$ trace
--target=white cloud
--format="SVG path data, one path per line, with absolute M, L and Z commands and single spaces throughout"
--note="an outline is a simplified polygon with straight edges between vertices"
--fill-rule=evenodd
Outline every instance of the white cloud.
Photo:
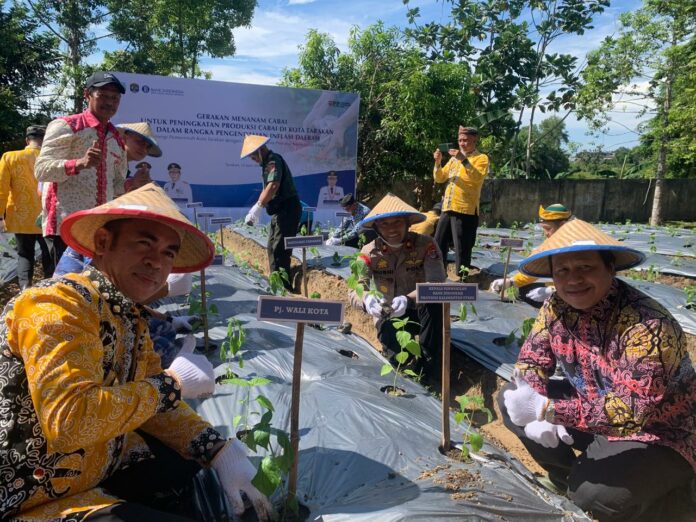
M 212 72 L 212 80 L 264 85 L 276 85 L 280 78 L 280 72 L 276 75 L 268 73 L 247 67 L 243 63 L 227 65 L 223 64 L 211 64 L 202 64 L 202 69 Z
M 288 0 L 288 5 L 301 5 L 313 3 L 317 0 Z

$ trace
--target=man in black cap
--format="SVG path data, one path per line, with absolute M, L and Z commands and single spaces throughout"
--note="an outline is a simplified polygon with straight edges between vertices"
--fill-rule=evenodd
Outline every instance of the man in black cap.
M 38 181 L 45 183 L 42 193 L 42 223 L 43 233 L 55 262 L 60 258 L 66 247 L 59 234 L 60 225 L 65 217 L 74 212 L 95 207 L 111 200 L 123 193 L 127 170 L 127 160 L 124 142 L 121 133 L 109 122 L 119 108 L 121 95 L 125 93 L 125 87 L 113 73 L 98 71 L 88 78 L 83 92 L 88 106 L 83 113 L 62 117 L 52 121 L 47 128 L 42 149 L 35 166 L 35 175 Z
M 340 228 L 335 231 L 327 240 L 325 244 L 331 246 L 342 244 L 349 247 L 359 248 L 361 229 L 360 223 L 370 211 L 367 206 L 357 201 L 352 193 L 350 193 L 341 198 L 339 202 L 344 211 L 350 213 L 352 217 L 343 218 Z M 376 235 L 372 229 L 367 229 L 361 232 L 365 235 L 364 245 L 375 239 Z
M 167 168 L 171 181 L 164 185 L 164 189 L 168 196 L 174 200 L 179 206 L 183 206 L 193 201 L 191 186 L 186 182 L 181 180 L 181 166 L 177 163 L 170 163 Z
M 0 230 L 15 234 L 18 259 L 17 274 L 21 291 L 32 285 L 34 266 L 36 241 L 40 245 L 42 256 L 42 265 L 45 277 L 52 277 L 54 265 L 36 220 L 41 211 L 41 204 L 38 188 L 38 183 L 34 175 L 34 165 L 40 150 L 46 127 L 34 125 L 27 128 L 25 135 L 26 139 L 26 146 L 23 150 L 6 152 L 0 160 Z

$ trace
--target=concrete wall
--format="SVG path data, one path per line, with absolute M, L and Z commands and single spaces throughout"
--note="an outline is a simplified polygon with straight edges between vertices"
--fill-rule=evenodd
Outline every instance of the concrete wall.
M 555 203 L 562 203 L 572 210 L 575 216 L 590 222 L 623 222 L 628 219 L 634 222 L 648 223 L 651 212 L 654 184 L 647 180 L 559 180 L 555 181 L 490 179 L 486 181 L 482 190 L 481 201 L 481 222 L 485 221 L 490 225 L 495 225 L 498 221 L 507 226 L 514 221 L 528 222 L 538 220 L 538 204 L 549 205 Z M 671 220 L 696 221 L 696 180 L 671 180 L 665 180 L 664 209 L 664 219 Z

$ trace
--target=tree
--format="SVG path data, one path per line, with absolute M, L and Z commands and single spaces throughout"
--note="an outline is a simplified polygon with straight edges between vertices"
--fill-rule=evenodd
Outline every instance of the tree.
M 609 4 L 609 0 L 448 0 L 451 6 L 449 21 L 442 24 L 431 22 L 410 29 L 408 33 L 428 54 L 448 60 L 461 60 L 468 64 L 474 73 L 478 108 L 482 119 L 502 141 L 501 153 L 505 149 L 509 155 L 508 170 L 517 171 L 517 135 L 526 110 L 530 109 L 530 124 L 527 129 L 525 172 L 529 177 L 533 141 L 532 132 L 537 108 L 542 112 L 574 109 L 575 96 L 579 83 L 579 73 L 575 57 L 569 54 L 550 52 L 550 46 L 559 37 L 569 34 L 581 35 L 591 27 L 592 18 Z M 409 21 L 413 24 L 420 15 L 419 7 L 408 10 Z M 519 112 L 516 123 L 511 122 L 510 113 L 513 109 Z M 499 125 L 490 125 L 491 120 L 497 121 Z
M 471 93 L 471 82 L 468 70 L 464 65 L 428 61 L 412 46 L 406 44 L 400 32 L 395 28 L 385 28 L 381 22 L 361 31 L 354 27 L 349 39 L 348 52 L 342 54 L 328 35 L 311 30 L 304 45 L 300 48 L 299 67 L 285 70 L 281 84 L 288 86 L 349 91 L 360 93 L 358 172 L 358 190 L 363 198 L 380 194 L 392 187 L 407 186 L 415 188 L 414 203 L 426 207 L 432 204 L 432 152 L 440 141 L 454 141 L 457 125 L 473 116 L 474 97 Z
M 642 8 L 634 12 L 622 14 L 620 18 L 621 26 L 617 36 L 606 37 L 599 49 L 588 55 L 588 66 L 583 74 L 586 84 L 580 97 L 581 105 L 581 115 L 587 116 L 597 129 L 609 120 L 608 113 L 617 104 L 617 96 L 635 96 L 628 102 L 637 104 L 639 115 L 654 109 L 655 114 L 648 139 L 656 148 L 655 188 L 650 223 L 656 225 L 662 224 L 662 199 L 663 181 L 666 176 L 668 150 L 671 145 L 670 130 L 674 128 L 670 120 L 673 113 L 674 87 L 682 62 L 689 54 L 681 51 L 693 40 L 696 27 L 696 7 L 693 3 L 676 0 L 645 0 Z M 647 86 L 643 87 L 638 80 L 648 78 Z
M 84 63 L 84 59 L 94 52 L 97 40 L 103 36 L 95 37 L 93 32 L 96 26 L 104 22 L 108 14 L 104 7 L 104 1 L 96 0 L 25 0 L 31 9 L 31 13 L 59 40 L 62 51 L 63 64 L 58 82 L 58 91 L 60 95 L 67 89 L 69 98 L 72 102 L 72 112 L 77 113 L 82 111 L 84 106 L 83 87 L 87 76 L 93 72 L 94 68 Z
M 561 118 L 552 116 L 537 124 L 533 124 L 531 129 L 522 129 L 522 133 L 518 139 L 526 141 L 531 135 L 531 148 L 532 152 L 529 158 L 529 177 L 537 179 L 553 179 L 559 174 L 567 171 L 570 163 L 567 153 L 561 148 L 569 141 L 564 122 Z M 526 133 L 527 137 L 522 138 Z
M 0 68 L 0 149 L 4 151 L 19 146 L 23 143 L 24 130 L 28 124 L 43 120 L 45 116 L 37 115 L 37 107 L 32 104 L 32 99 L 39 95 L 41 88 L 47 85 L 58 66 L 57 40 L 54 36 L 39 32 L 39 22 L 28 15 L 27 11 L 22 5 L 12 5 L 7 9 L 3 2 L 0 6 Z
M 257 2 L 252 0 L 107 0 L 112 12 L 109 26 L 117 39 L 128 44 L 128 49 L 106 54 L 106 64 L 122 70 L 144 73 L 174 74 L 189 78 L 204 76 L 199 66 L 202 55 L 218 58 L 234 55 L 236 49 L 233 32 L 237 27 L 250 25 Z

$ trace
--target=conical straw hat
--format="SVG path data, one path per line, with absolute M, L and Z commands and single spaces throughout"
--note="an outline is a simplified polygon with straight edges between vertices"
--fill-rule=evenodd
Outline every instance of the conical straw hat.
M 545 208 L 541 205 L 539 207 L 539 216 L 542 221 L 553 221 L 569 219 L 571 216 L 571 212 L 563 205 L 559 203 L 555 203 Z
M 73 213 L 63 220 L 60 230 L 60 235 L 67 244 L 80 253 L 90 257 L 94 257 L 94 235 L 97 229 L 111 221 L 132 218 L 156 221 L 168 226 L 177 232 L 181 240 L 180 249 L 175 259 L 172 272 L 181 273 L 197 271 L 209 265 L 214 257 L 214 246 L 208 237 L 187 220 L 175 204 L 160 187 L 151 183 L 127 193 L 112 201 L 94 208 Z
M 585 221 L 575 219 L 565 223 L 550 237 L 539 246 L 532 255 L 525 259 L 518 265 L 518 269 L 525 274 L 536 277 L 551 277 L 549 258 L 553 255 L 571 252 L 592 251 L 611 251 L 615 259 L 615 270 L 622 270 L 631 268 L 643 262 L 646 257 L 643 253 L 625 246 L 621 243 Z
M 119 124 L 118 128 L 126 131 L 135 133 L 148 142 L 149 146 L 148 151 L 148 155 L 154 157 L 162 157 L 162 152 L 157 142 L 154 134 L 148 122 L 138 122 L 136 123 L 129 123 Z
M 391 217 L 404 216 L 408 217 L 409 225 L 421 222 L 425 220 L 426 216 L 393 194 L 388 193 L 368 214 L 361 222 L 362 228 L 372 228 L 375 221 L 379 219 Z
M 257 150 L 267 142 L 268 142 L 269 138 L 265 136 L 259 135 L 246 135 L 244 139 L 240 155 L 240 158 L 244 158 L 251 154 Z

